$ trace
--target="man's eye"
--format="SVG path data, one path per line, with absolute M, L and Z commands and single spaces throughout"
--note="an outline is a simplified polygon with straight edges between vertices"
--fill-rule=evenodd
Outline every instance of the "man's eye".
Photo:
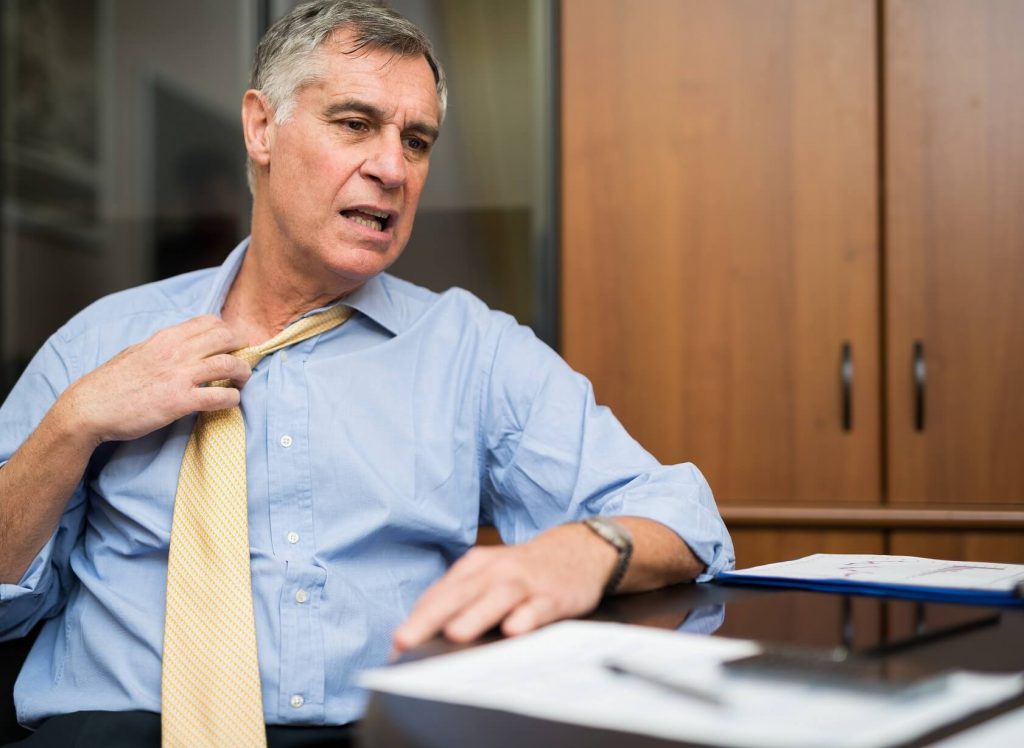
M 344 128 L 357 132 L 365 132 L 368 128 L 366 123 L 360 120 L 343 120 L 341 123 Z
M 406 144 L 411 150 L 419 152 L 424 152 L 429 150 L 430 144 L 426 141 L 417 137 L 406 137 Z

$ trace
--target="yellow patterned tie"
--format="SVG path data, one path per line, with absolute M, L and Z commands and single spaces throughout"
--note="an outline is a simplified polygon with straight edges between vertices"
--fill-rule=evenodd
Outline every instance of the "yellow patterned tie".
M 175 500 L 169 556 L 162 675 L 162 739 L 164 748 L 222 748 L 266 746 L 266 740 L 254 619 L 249 544 L 244 421 L 239 407 L 199 413 L 184 453 Z M 299 320 L 267 342 L 232 353 L 254 366 L 266 355 L 342 324 L 350 314 L 349 308 L 335 306 L 325 311 Z M 221 380 L 210 386 L 225 386 L 230 383 Z

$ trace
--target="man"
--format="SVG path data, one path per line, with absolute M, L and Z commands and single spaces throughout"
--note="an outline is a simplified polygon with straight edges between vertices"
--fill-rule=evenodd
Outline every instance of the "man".
M 14 638 L 48 618 L 23 670 L 15 694 L 21 721 L 51 735 L 88 734 L 99 740 L 157 738 L 162 708 L 164 744 L 253 744 L 220 732 L 238 696 L 239 730 L 266 725 L 343 725 L 359 718 L 366 696 L 352 684 L 356 673 L 439 634 L 465 642 L 496 626 L 510 636 L 593 609 L 605 592 L 642 590 L 716 574 L 732 564 L 732 546 L 703 477 L 690 465 L 661 467 L 627 435 L 607 410 L 594 405 L 589 383 L 515 322 L 460 290 L 437 295 L 384 274 L 406 245 L 445 107 L 444 77 L 427 40 L 407 20 L 363 1 L 320 0 L 298 7 L 266 33 L 241 110 L 254 199 L 251 234 L 221 266 L 116 294 L 91 306 L 58 331 L 34 359 L 0 412 L 0 634 Z M 245 587 L 211 595 L 235 567 L 223 559 L 224 536 L 188 524 L 190 515 L 221 506 L 209 484 L 194 485 L 212 422 L 240 406 L 244 416 L 242 525 Z M 472 549 L 479 518 L 494 522 L 510 546 Z M 220 619 L 250 644 L 224 640 L 209 654 L 197 655 Z M 256 353 L 230 354 L 304 326 L 315 332 Z M 196 670 L 237 656 L 239 674 L 212 679 Z M 301 728 L 270 727 L 270 744 L 301 739 Z M 197 531 L 202 561 L 192 561 L 188 533 Z M 177 737 L 183 721 L 207 737 Z M 584 525 L 591 514 L 616 519 Z

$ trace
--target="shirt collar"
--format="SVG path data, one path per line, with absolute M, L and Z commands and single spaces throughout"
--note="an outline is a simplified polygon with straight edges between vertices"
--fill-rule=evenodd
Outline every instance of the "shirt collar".
M 397 335 L 406 326 L 403 322 L 404 317 L 395 302 L 384 281 L 385 273 L 372 278 L 342 301 L 342 303 L 366 316 L 393 335 Z
M 251 239 L 246 236 L 232 251 L 218 269 L 214 277 L 208 293 L 201 308 L 202 313 L 211 314 L 219 316 L 231 286 L 238 273 Z
M 393 335 L 397 335 L 403 327 L 401 314 L 381 277 L 375 276 L 339 302 L 361 313 L 385 329 Z M 221 265 L 215 275 L 202 308 L 203 312 L 219 316 L 231 286 L 238 273 L 250 242 L 250 236 L 238 244 Z

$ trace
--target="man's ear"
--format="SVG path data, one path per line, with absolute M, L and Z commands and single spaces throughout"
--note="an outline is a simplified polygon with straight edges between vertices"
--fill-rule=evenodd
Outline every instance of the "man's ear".
M 274 114 L 269 104 L 259 91 L 252 89 L 246 91 L 243 98 L 241 115 L 245 144 L 249 158 L 258 166 L 269 166 Z

